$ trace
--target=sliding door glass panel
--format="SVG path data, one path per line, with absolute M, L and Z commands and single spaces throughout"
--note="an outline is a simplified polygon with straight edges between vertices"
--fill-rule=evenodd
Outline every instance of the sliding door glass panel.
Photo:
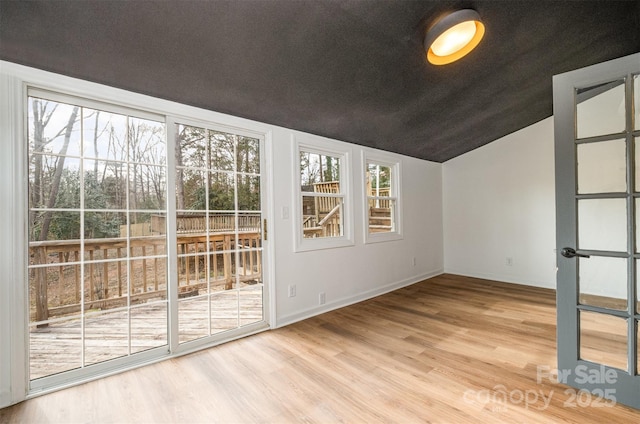
M 130 317 L 131 345 L 131 353 L 136 353 L 165 345 L 163 341 L 167 339 L 167 327 L 166 323 L 167 317 L 167 302 L 150 302 L 141 306 L 131 308 L 129 313 Z
M 580 249 L 587 250 L 627 251 L 627 229 L 626 224 L 627 220 L 626 199 L 582 199 L 578 201 L 578 244 Z
M 601 307 L 618 310 L 627 310 L 627 259 L 622 258 L 602 257 L 592 255 L 590 258 L 579 258 L 579 300 L 581 304 Z
M 164 317 L 159 328 L 147 329 L 156 346 L 167 345 L 166 229 L 166 140 L 164 123 L 82 105 L 86 102 L 78 98 L 76 105 L 59 101 L 52 95 L 52 99 L 28 96 L 29 180 L 29 249 L 30 349 L 47 357 L 33 360 L 30 366 L 31 379 L 40 378 L 76 367 L 83 367 L 131 354 L 132 336 L 130 307 L 150 302 L 164 303 Z M 56 334 L 57 349 L 50 349 L 51 337 L 47 332 Z
M 233 290 L 215 294 L 210 297 L 211 317 L 211 334 L 214 334 L 234 329 L 239 327 L 239 300 L 238 291 Z
M 586 360 L 611 366 L 623 370 L 627 371 L 627 320 L 615 316 L 587 311 L 580 311 L 580 339 L 580 348 L 579 352 L 580 358 Z
M 614 192 L 626 192 L 627 187 L 626 176 L 626 144 L 624 139 L 592 143 L 577 144 L 577 153 L 578 193 L 581 194 Z
M 31 380 L 83 367 L 82 366 L 83 345 L 82 340 L 82 319 L 79 315 L 69 315 L 63 319 L 51 322 L 45 327 L 30 326 L 29 358 Z M 56 354 L 54 359 L 51 355 Z
M 625 130 L 625 87 L 624 80 L 619 80 L 584 89 L 576 89 L 577 111 L 576 109 L 577 138 L 582 138 L 619 133 Z
M 127 117 L 124 115 L 96 109 L 84 108 L 82 124 L 82 133 L 83 139 L 87 141 L 82 144 L 83 158 L 100 159 L 106 161 L 112 164 L 122 165 L 126 164 L 128 151 L 127 144 Z M 100 171 L 105 168 L 99 167 L 91 168 L 96 176 L 100 176 Z M 114 166 L 114 170 L 119 168 Z M 116 175 L 122 175 L 116 172 Z
M 242 326 L 261 321 L 263 320 L 263 315 L 261 303 L 261 300 L 263 296 L 261 285 L 257 285 L 253 286 L 249 286 L 244 288 L 239 291 L 240 315 L 240 325 Z
M 125 308 L 120 310 L 110 311 L 103 313 L 99 312 L 86 314 L 84 320 L 84 338 L 85 356 L 84 360 L 85 364 L 93 364 L 128 355 L 129 351 L 128 330 L 129 332 L 128 310 Z M 105 343 L 108 348 L 105 349 Z
M 179 293 L 178 310 L 178 322 L 179 342 L 183 343 L 208 336 L 210 334 L 209 323 L 200 317 L 209 315 L 209 298 L 207 295 L 194 297 L 181 298 L 182 294 Z
M 262 269 L 261 265 L 262 235 L 260 139 L 215 130 L 179 124 L 176 154 L 177 174 L 176 187 L 179 297 L 181 297 L 178 318 L 181 343 L 212 335 L 237 328 L 241 325 L 239 316 L 245 314 L 244 307 L 258 306 L 262 312 Z M 239 291 L 256 286 L 260 294 L 254 305 L 239 302 Z

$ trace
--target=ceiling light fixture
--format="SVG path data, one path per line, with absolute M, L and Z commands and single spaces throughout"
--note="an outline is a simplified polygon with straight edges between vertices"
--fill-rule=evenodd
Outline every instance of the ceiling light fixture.
M 479 43 L 483 37 L 485 29 L 479 15 L 475 10 L 469 9 L 463 9 L 451 13 L 438 20 L 427 32 L 424 42 L 424 47 L 427 52 L 427 58 L 429 62 L 435 65 L 443 65 L 451 63 L 463 57 L 472 51 Z

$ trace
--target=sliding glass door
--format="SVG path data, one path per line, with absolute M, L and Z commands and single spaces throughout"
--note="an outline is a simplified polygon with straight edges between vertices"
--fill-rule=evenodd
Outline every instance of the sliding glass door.
M 174 354 L 180 344 L 197 341 L 203 345 L 221 341 L 234 330 L 233 337 L 249 325 L 264 322 L 262 265 L 263 223 L 261 179 L 263 139 L 258 135 L 200 125 L 176 123 L 170 117 L 31 88 L 28 93 L 28 215 L 29 368 L 31 388 L 46 387 L 120 368 L 152 358 Z

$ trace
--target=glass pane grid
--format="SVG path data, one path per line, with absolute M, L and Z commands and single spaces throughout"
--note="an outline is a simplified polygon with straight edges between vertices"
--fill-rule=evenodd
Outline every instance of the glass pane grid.
M 30 371 L 32 378 L 42 377 L 69 369 L 71 363 L 83 366 L 129 355 L 131 343 L 129 307 L 166 298 L 166 234 L 153 225 L 157 215 L 166 215 L 166 148 L 164 124 L 147 120 L 56 101 L 29 97 L 29 229 L 30 251 L 29 288 L 30 310 L 30 346 L 33 352 L 44 352 L 40 345 L 50 343 L 47 333 L 55 333 L 60 342 L 59 349 L 48 351 L 46 358 L 31 358 Z M 157 344 L 167 344 L 165 311 L 164 334 L 155 339 Z
M 179 310 L 179 339 L 182 343 L 240 327 L 237 291 L 241 288 L 253 286 L 262 281 L 261 268 L 262 228 L 260 164 L 260 140 L 209 129 L 180 125 L 178 144 L 182 147 L 176 154 L 176 163 L 190 165 L 179 170 L 176 183 L 177 226 L 178 232 L 178 272 L 180 305 Z M 183 316 L 190 316 L 190 321 L 183 320 Z

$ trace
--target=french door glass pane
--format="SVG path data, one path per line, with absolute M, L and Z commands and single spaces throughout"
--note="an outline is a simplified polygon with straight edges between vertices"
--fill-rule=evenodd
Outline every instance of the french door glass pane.
M 627 187 L 626 176 L 626 144 L 624 139 L 592 143 L 577 144 L 577 156 L 578 194 L 617 192 L 626 192 Z
M 580 199 L 578 203 L 578 244 L 580 249 L 595 250 L 627 251 L 626 199 Z
M 581 304 L 601 307 L 618 310 L 627 310 L 627 259 L 622 258 L 602 257 L 592 255 L 590 258 L 579 258 L 579 300 Z
M 580 358 L 586 360 L 615 367 L 623 370 L 627 370 L 627 320 L 625 319 L 606 314 L 598 313 L 587 311 L 580 311 Z
M 634 101 L 635 119 L 634 117 L 635 123 L 635 130 L 640 130 L 640 74 L 634 76 L 633 80 L 634 92 Z
M 637 198 L 634 200 L 635 204 L 635 214 L 636 214 L 635 218 L 636 226 L 635 230 L 636 236 L 636 252 L 640 252 L 640 202 L 640 198 Z
M 634 140 L 635 154 L 635 191 L 638 192 L 640 191 L 640 138 L 636 137 Z
M 640 375 L 640 320 L 636 320 L 636 336 L 637 340 L 636 345 L 636 363 L 637 361 L 636 370 L 636 374 Z
M 625 87 L 624 80 L 619 80 L 583 89 L 578 89 L 576 93 L 577 103 L 576 118 L 577 138 L 582 138 L 619 133 L 625 130 Z
M 636 304 L 635 313 L 640 315 L 640 279 L 638 276 L 639 271 L 637 270 L 640 270 L 640 261 L 636 259 Z

